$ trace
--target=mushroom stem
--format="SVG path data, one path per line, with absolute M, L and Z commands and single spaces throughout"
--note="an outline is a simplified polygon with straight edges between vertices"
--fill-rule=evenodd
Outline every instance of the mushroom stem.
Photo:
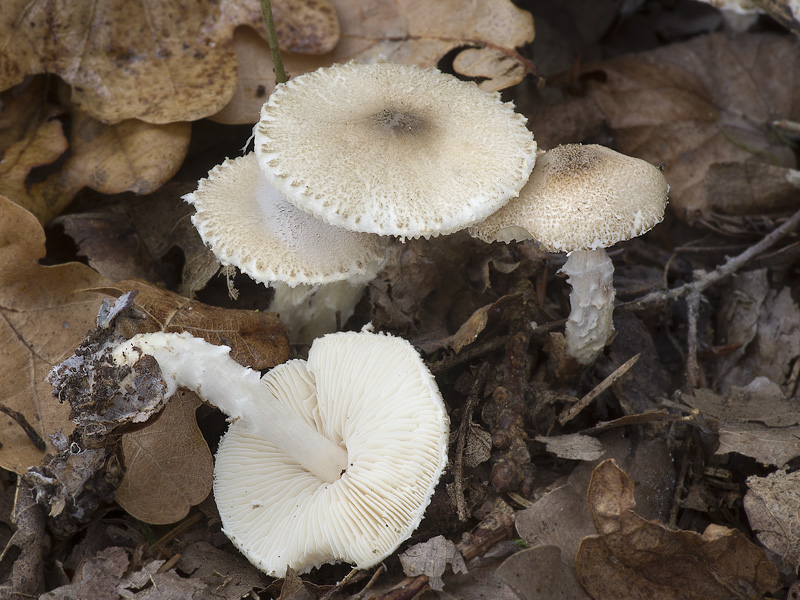
M 331 440 L 322 435 L 274 396 L 262 382 L 259 373 L 237 363 L 229 356 L 230 348 L 211 344 L 200 338 L 195 338 L 187 333 L 152 333 L 137 335 L 116 347 L 113 352 L 114 360 L 120 365 L 132 366 L 145 354 L 153 356 L 158 363 L 167 386 L 167 393 L 170 397 L 179 386 L 192 390 L 202 398 L 220 409 L 233 421 L 241 419 L 247 429 L 268 440 L 320 479 L 328 483 L 338 480 L 347 466 L 347 452 Z
M 560 271 L 566 275 L 571 286 L 570 302 L 571 310 L 566 326 L 566 354 L 575 358 L 582 364 L 587 365 L 592 363 L 603 350 L 613 331 L 613 313 L 615 293 L 613 282 L 614 266 L 605 249 L 601 248 L 594 250 L 577 250 L 570 253 L 566 262 Z

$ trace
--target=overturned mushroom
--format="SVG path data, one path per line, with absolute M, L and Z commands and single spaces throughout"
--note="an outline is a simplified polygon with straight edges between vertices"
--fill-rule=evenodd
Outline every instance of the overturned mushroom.
M 197 209 L 191 219 L 201 237 L 222 264 L 235 266 L 252 278 L 273 288 L 276 292 L 269 309 L 279 313 L 289 327 L 292 342 L 308 343 L 322 334 L 334 331 L 351 316 L 366 284 L 375 276 L 385 260 L 385 241 L 378 236 L 348 231 L 331 226 L 291 205 L 262 175 L 255 155 L 251 153 L 235 159 L 228 159 L 212 169 L 207 178 L 200 181 L 197 190 L 183 197 Z
M 434 236 L 458 231 L 490 215 L 518 193 L 528 177 L 535 160 L 536 145 L 523 117 L 495 93 L 482 92 L 474 83 L 463 82 L 437 70 L 383 62 L 376 64 L 340 64 L 306 73 L 278 86 L 262 109 L 261 120 L 254 129 L 256 154 L 267 178 L 292 204 L 334 225 L 356 231 L 405 237 Z
M 272 576 L 283 577 L 288 566 L 302 573 L 325 563 L 345 561 L 364 569 L 380 562 L 416 529 L 447 461 L 448 416 L 434 379 L 415 350 L 402 338 L 368 333 L 337 333 L 314 340 L 307 361 L 294 360 L 271 369 L 264 377 L 235 363 L 228 355 L 229 348 L 215 346 L 186 334 L 139 334 L 114 350 L 117 363 L 133 365 L 145 354 L 155 357 L 171 394 L 179 386 L 189 387 L 227 414 L 232 422 L 216 456 L 214 491 L 225 532 L 252 563 Z
M 602 146 L 570 144 L 549 150 L 540 156 L 528 182 L 518 197 L 487 219 L 470 229 L 473 235 L 485 241 L 520 241 L 533 238 L 548 252 L 567 252 L 568 258 L 561 271 L 567 275 L 572 291 L 570 296 L 571 310 L 566 327 L 567 353 L 583 364 L 591 364 L 603 350 L 613 331 L 613 311 L 615 292 L 613 285 L 613 264 L 605 249 L 618 242 L 642 235 L 663 219 L 669 186 L 658 168 L 642 160 L 624 155 Z

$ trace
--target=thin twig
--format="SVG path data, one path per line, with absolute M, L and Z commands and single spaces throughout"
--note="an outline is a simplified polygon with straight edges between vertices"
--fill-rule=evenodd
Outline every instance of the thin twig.
M 271 52 L 276 80 L 277 84 L 285 83 L 287 79 L 283 64 L 273 17 L 270 0 L 261 0 L 262 12 L 265 24 L 268 44 Z
M 687 346 L 686 369 L 686 376 L 687 386 L 689 390 L 695 390 L 698 386 L 698 379 L 699 369 L 697 351 L 697 326 L 699 315 L 699 310 L 701 295 L 698 290 L 693 289 L 689 291 L 687 299 Z
M 636 300 L 622 304 L 618 308 L 619 310 L 630 311 L 642 310 L 663 304 L 669 301 L 674 301 L 694 290 L 699 293 L 726 277 L 734 273 L 758 255 L 768 249 L 792 231 L 800 222 L 800 210 L 798 210 L 785 222 L 761 240 L 738 255 L 730 258 L 724 263 L 712 271 L 703 274 L 693 281 L 669 290 L 656 290 Z
M 490 367 L 488 362 L 481 365 L 468 395 L 458 433 L 456 451 L 453 469 L 454 487 L 458 517 L 461 522 L 467 521 L 468 517 L 464 495 L 463 476 L 463 459 L 467 435 L 472 421 L 471 415 L 480 398 L 480 394 L 484 386 Z
M 562 426 L 571 420 L 592 402 L 598 396 L 614 383 L 618 379 L 623 375 L 637 362 L 642 353 L 638 353 L 619 367 L 592 390 L 569 408 L 565 410 L 559 415 L 558 420 Z
M 37 449 L 41 451 L 45 451 L 46 445 L 44 441 L 29 423 L 23 414 L 8 407 L 0 403 L 0 412 L 4 413 L 10 417 L 20 426 Z

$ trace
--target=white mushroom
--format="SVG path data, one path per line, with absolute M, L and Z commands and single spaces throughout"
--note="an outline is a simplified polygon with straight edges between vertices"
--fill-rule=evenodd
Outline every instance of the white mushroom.
M 472 82 L 464 82 L 436 70 L 383 62 L 376 64 L 341 64 L 307 73 L 278 86 L 262 109 L 260 121 L 254 129 L 256 154 L 267 178 L 294 205 L 334 225 L 356 231 L 403 237 L 427 237 L 454 232 L 485 218 L 519 193 L 535 162 L 536 145 L 523 117 L 494 93 L 483 92 Z
M 566 327 L 567 353 L 583 364 L 591 364 L 603 350 L 613 331 L 613 310 L 615 293 L 613 285 L 614 268 L 605 248 L 643 234 L 663 219 L 669 187 L 661 171 L 645 161 L 624 155 L 602 146 L 570 144 L 549 150 L 539 157 L 529 180 L 518 197 L 484 221 L 470 229 L 471 234 L 488 242 L 536 239 L 545 251 L 568 253 L 568 259 L 561 271 L 567 275 L 572 291 L 570 296 L 571 310 Z
M 177 385 L 191 388 L 231 417 L 231 424 L 216 456 L 214 491 L 225 532 L 252 563 L 272 576 L 284 576 L 287 565 L 301 573 L 327 562 L 346 561 L 364 569 L 380 562 L 411 534 L 418 525 L 447 461 L 448 417 L 434 379 L 411 344 L 400 338 L 368 333 L 337 333 L 315 340 L 307 361 L 294 360 L 274 368 L 263 377 L 231 361 L 226 347 L 217 347 L 185 334 L 138 334 L 113 351 L 119 364 L 133 364 L 145 353 L 157 359 L 171 394 Z
M 351 316 L 365 286 L 377 273 L 385 261 L 385 241 L 375 235 L 351 232 L 331 226 L 291 205 L 264 179 L 254 153 L 239 158 L 229 159 L 212 169 L 207 178 L 198 182 L 198 190 L 183 197 L 197 209 L 191 219 L 201 237 L 222 264 L 235 266 L 252 278 L 273 288 L 276 294 L 269 308 L 279 313 L 290 329 L 292 342 L 309 343 L 317 336 L 336 330 L 337 318 L 342 324 Z

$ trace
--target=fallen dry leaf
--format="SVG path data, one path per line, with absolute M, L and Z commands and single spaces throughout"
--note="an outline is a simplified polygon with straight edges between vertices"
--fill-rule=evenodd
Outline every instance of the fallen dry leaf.
M 144 281 L 121 281 L 98 290 L 116 296 L 135 289 L 139 292 L 134 300 L 134 306 L 146 315 L 145 322 L 131 323 L 129 328 L 123 331 L 128 338 L 137 333 L 145 333 L 158 331 L 173 332 L 187 332 L 197 337 L 201 337 L 212 344 L 231 347 L 231 357 L 242 365 L 258 370 L 269 368 L 285 362 L 289 356 L 287 329 L 274 313 L 263 313 L 256 311 L 227 309 L 215 307 L 194 301 Z
M 12 516 L 15 532 L 2 551 L 0 558 L 0 567 L 6 578 L 0 585 L 0 596 L 10 598 L 15 595 L 35 597 L 45 589 L 44 568 L 45 542 L 46 536 L 44 511 L 36 504 L 35 493 L 22 479 L 18 480 Z
M 589 488 L 588 502 L 593 521 L 599 535 L 587 537 L 581 543 L 576 556 L 576 566 L 581 583 L 594 600 L 617 599 L 621 590 L 625 590 L 625 597 L 632 600 L 657 598 L 662 599 L 755 598 L 782 587 L 779 574 L 762 549 L 751 543 L 741 532 L 710 524 L 702 535 L 691 531 L 671 530 L 657 522 L 646 520 L 635 513 L 634 483 L 613 459 L 601 463 L 593 472 Z
M 81 563 L 73 578 L 72 583 L 57 588 L 41 596 L 39 600 L 71 600 L 75 598 L 90 598 L 94 600 L 118 600 L 117 587 L 130 562 L 128 554 L 123 547 L 113 546 L 102 550 L 92 558 Z
M 93 326 L 102 295 L 84 290 L 109 284 L 104 278 L 85 265 L 74 263 L 50 267 L 40 265 L 38 261 L 45 255 L 43 231 L 34 216 L 9 200 L 0 196 L 0 323 L 0 396 L 4 405 L 23 414 L 47 444 L 48 451 L 55 452 L 49 436 L 61 430 L 67 436 L 74 426 L 69 420 L 69 406 L 62 405 L 52 395 L 52 388 L 46 378 L 52 367 L 70 356 Z M 18 425 L 6 415 L 0 419 L 0 467 L 20 473 L 39 463 L 43 455 L 33 444 Z
M 77 110 L 71 112 L 69 142 L 65 139 L 61 121 L 54 117 L 66 113 L 67 108 L 49 105 L 45 99 L 46 91 L 43 78 L 37 78 L 22 91 L 7 92 L 2 95 L 7 104 L 0 116 L 2 158 L 0 162 L 0 192 L 32 212 L 45 224 L 62 211 L 82 188 L 89 187 L 103 193 L 112 194 L 130 191 L 139 194 L 151 193 L 169 180 L 181 165 L 188 149 L 191 127 L 189 123 L 155 125 L 131 119 L 112 125 L 106 125 Z M 53 164 L 69 148 L 65 161 L 46 179 L 31 184 L 28 180 L 32 168 Z M 25 119 L 26 127 L 14 125 L 20 119 Z
M 789 473 L 778 471 L 765 477 L 751 476 L 747 478 L 747 485 L 750 489 L 744 497 L 744 506 L 751 526 L 762 544 L 780 556 L 786 571 L 796 573 L 800 565 L 800 516 L 797 511 L 800 504 L 800 472 Z
M 265 574 L 254 567 L 239 553 L 235 554 L 221 550 L 204 541 L 200 541 L 182 548 L 177 566 L 177 570 L 205 583 L 209 588 L 215 590 L 218 598 L 223 598 L 227 600 L 238 600 L 243 597 L 254 588 L 265 588 L 268 584 L 268 579 Z
M 231 33 L 238 25 L 247 25 L 263 32 L 262 14 L 258 0 L 236 0 L 189 2 L 177 0 L 149 5 L 114 0 L 59 3 L 49 0 L 10 0 L 5 3 L 0 25 L 0 38 L 5 41 L 0 52 L 0 90 L 8 89 L 34 73 L 55 73 L 71 85 L 73 102 L 79 109 L 97 120 L 114 123 L 133 118 L 153 123 L 169 123 L 195 120 L 218 112 L 230 99 L 235 89 L 237 68 Z M 299 52 L 328 53 L 337 42 L 339 30 L 335 12 L 327 0 L 275 2 L 274 14 L 281 47 Z
M 786 398 L 775 384 L 764 378 L 756 378 L 748 387 L 733 387 L 723 396 L 706 389 L 697 389 L 691 394 L 682 394 L 681 398 L 687 404 L 719 420 L 719 445 L 715 453 L 720 455 L 733 452 L 754 458 L 762 464 L 781 467 L 800 454 L 800 408 L 796 399 Z
M 201 502 L 211 491 L 213 475 L 213 458 L 194 417 L 195 412 L 202 402 L 195 394 L 180 389 L 169 401 L 157 420 L 143 429 L 123 436 L 122 447 L 126 470 L 123 480 L 115 494 L 116 501 L 131 515 L 144 522 L 154 524 L 166 524 L 178 521 L 187 515 L 191 507 Z
M 332 0 L 341 23 L 341 39 L 331 53 L 321 57 L 286 53 L 283 57 L 287 73 L 295 76 L 330 64 L 351 61 L 373 63 L 383 55 L 391 62 L 429 67 L 435 66 L 449 52 L 457 48 L 462 49 L 454 58 L 454 69 L 468 77 L 477 77 L 483 89 L 495 91 L 520 82 L 527 71 L 524 61 L 515 49 L 531 41 L 534 36 L 533 19 L 529 13 L 516 7 L 509 0 L 490 0 L 476 3 L 463 0 L 442 0 L 432 3 L 425 0 Z M 268 48 L 264 40 L 246 31 L 236 34 L 235 41 L 240 69 L 240 77 L 236 93 L 229 105 L 213 118 L 225 123 L 256 123 L 262 104 L 274 87 L 273 68 Z

